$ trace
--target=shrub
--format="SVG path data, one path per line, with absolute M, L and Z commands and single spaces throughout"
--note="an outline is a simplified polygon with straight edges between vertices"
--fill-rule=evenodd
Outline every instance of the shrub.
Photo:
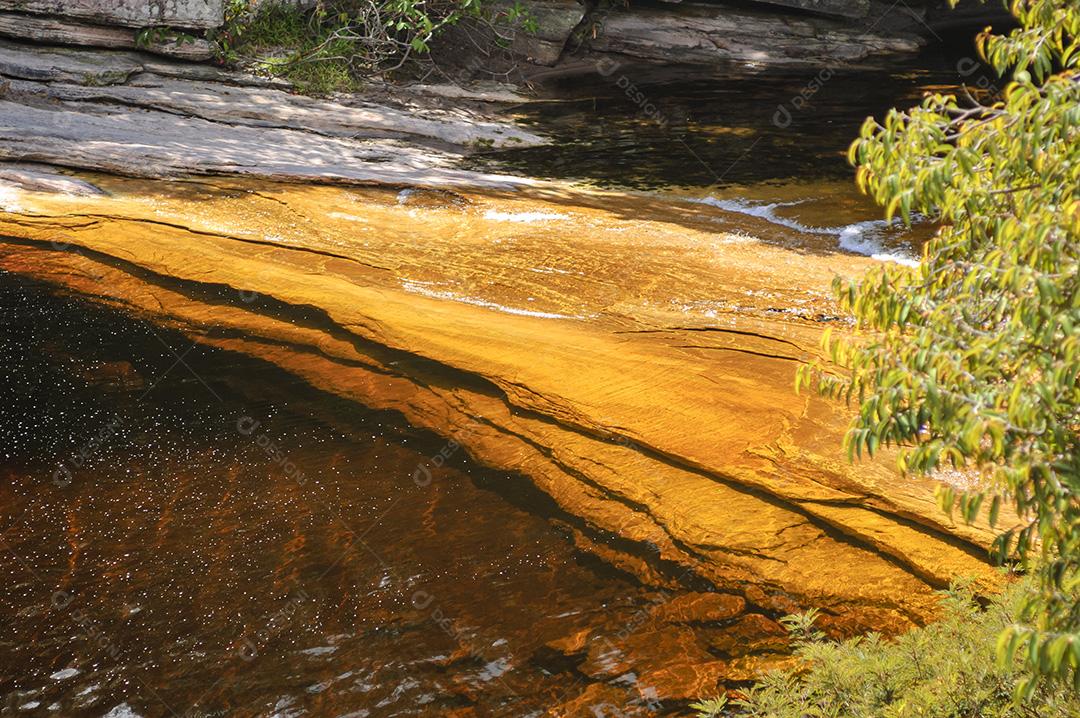
M 796 652 L 807 663 L 801 672 L 775 672 L 768 675 L 735 703 L 735 714 L 764 718 L 800 718 L 835 716 L 866 718 L 996 718 L 1057 718 L 1080 715 L 1080 699 L 1065 683 L 1041 683 L 1023 705 L 1014 704 L 1013 690 L 1026 674 L 1019 656 L 1005 664 L 995 661 L 994 648 L 998 634 L 1023 614 L 1028 595 L 1036 588 L 1035 581 L 1029 578 L 1016 582 L 983 610 L 965 583 L 957 583 L 944 593 L 944 614 L 942 620 L 911 631 L 889 642 L 874 634 L 837 643 L 824 640 L 822 634 L 804 630 L 805 638 L 796 642 Z M 805 616 L 791 618 L 788 623 L 805 626 L 809 622 Z
M 981 56 L 1000 73 L 1012 75 L 1000 98 L 958 100 L 955 95 L 929 94 L 918 108 L 890 111 L 881 123 L 868 118 L 850 153 L 860 188 L 885 207 L 887 216 L 920 213 L 941 224 L 917 269 L 883 265 L 856 281 L 836 281 L 838 299 L 855 316 L 855 333 L 828 344 L 833 364 L 801 370 L 798 381 L 816 380 L 822 393 L 860 403 L 859 413 L 845 439 L 850 455 L 873 454 L 880 446 L 899 445 L 902 470 L 926 474 L 945 464 L 969 469 L 983 484 L 962 493 L 944 486 L 938 492 L 943 508 L 972 522 L 984 507 L 993 526 L 1005 501 L 1012 501 L 1022 523 L 1001 533 L 993 550 L 998 560 L 1017 560 L 1040 578 L 1019 604 L 1015 624 L 1004 626 L 998 652 L 1006 664 L 1021 655 L 1034 680 L 1019 683 L 1018 694 L 1031 696 L 1038 676 L 1069 676 L 1080 686 L 1080 453 L 1080 5 L 1074 0 L 1012 0 L 1010 8 L 1021 25 L 1005 37 L 984 33 L 977 38 Z
M 322 94 L 337 90 L 353 90 L 362 78 L 379 73 L 392 73 L 427 56 L 431 43 L 440 33 L 466 19 L 497 29 L 492 36 L 498 41 L 507 41 L 504 30 L 515 28 L 533 31 L 536 25 L 517 4 L 501 6 L 496 11 L 485 8 L 482 0 L 327 0 L 306 11 L 285 0 L 268 0 L 251 9 L 249 0 L 233 0 L 228 7 L 225 24 L 216 36 L 223 62 L 244 65 L 255 71 L 288 79 L 302 92 Z

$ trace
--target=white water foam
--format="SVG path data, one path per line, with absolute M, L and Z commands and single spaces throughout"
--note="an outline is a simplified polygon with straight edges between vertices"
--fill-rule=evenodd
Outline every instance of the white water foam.
M 889 261 L 909 267 L 917 267 L 920 262 L 909 254 L 888 250 L 884 245 L 881 238 L 881 231 L 889 227 L 891 223 L 884 220 L 869 220 L 838 227 L 813 227 L 805 225 L 793 219 L 776 214 L 778 208 L 801 204 L 804 200 L 768 203 L 741 199 L 717 199 L 710 196 L 690 201 L 719 208 L 723 210 L 760 218 L 772 223 L 801 233 L 836 237 L 839 247 L 847 251 L 867 256 L 878 261 Z
M 844 250 L 868 256 L 877 261 L 888 261 L 914 268 L 919 267 L 919 260 L 915 259 L 909 255 L 895 252 L 881 251 L 885 249 L 879 239 L 873 238 L 874 230 L 885 225 L 883 220 L 866 221 L 842 227 L 838 239 L 838 245 Z
M 493 210 L 489 210 L 484 213 L 483 217 L 488 220 L 513 222 L 522 223 L 535 223 L 556 220 L 569 220 L 570 216 L 559 213 L 531 212 L 504 212 Z
M 52 673 L 49 677 L 54 680 L 65 680 L 79 674 L 80 670 L 76 668 L 71 668 L 69 667 Z
M 443 299 L 482 307 L 514 315 L 548 319 L 565 319 L 580 320 L 586 318 L 581 316 L 536 311 L 510 307 L 493 302 L 476 298 L 459 295 L 449 291 L 431 289 L 418 282 L 403 280 L 402 287 L 406 291 L 434 298 Z
M 740 199 L 717 199 L 709 196 L 698 199 L 691 199 L 694 203 L 704 204 L 728 211 L 761 218 L 771 223 L 786 227 L 803 233 L 824 234 L 832 234 L 832 230 L 823 233 L 820 228 L 815 228 L 804 225 L 795 220 L 781 216 L 775 213 L 777 208 L 797 205 L 803 201 L 778 202 L 772 203 L 758 202 Z

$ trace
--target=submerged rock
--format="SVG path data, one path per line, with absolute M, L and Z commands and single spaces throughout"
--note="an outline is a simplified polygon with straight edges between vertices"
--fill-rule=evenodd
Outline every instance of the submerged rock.
M 638 678 L 639 684 L 647 688 L 650 696 L 655 696 L 658 700 L 684 702 L 722 693 L 724 688 L 723 682 L 730 677 L 729 667 L 725 662 L 716 660 L 705 660 L 692 656 L 684 660 L 678 660 L 652 670 L 645 670 Z
M 731 620 L 743 612 L 746 606 L 745 600 L 739 596 L 721 593 L 687 593 L 658 606 L 653 611 L 653 615 L 657 620 L 669 623 L 713 623 Z
M 626 690 L 615 686 L 602 683 L 589 683 L 579 694 L 552 707 L 548 715 L 552 718 L 581 718 L 587 716 L 607 715 L 612 714 L 624 716 L 628 718 L 647 715 L 641 706 L 628 706 L 629 699 Z
M 778 623 L 760 614 L 746 614 L 729 626 L 709 638 L 709 649 L 728 656 L 737 657 L 755 653 L 782 651 L 788 647 L 788 632 Z
M 572 656 L 584 653 L 588 645 L 588 641 L 593 629 L 586 628 L 562 638 L 546 643 L 545 647 L 554 652 L 566 656 Z
M 666 668 L 688 664 L 701 665 L 712 662 L 713 658 L 699 641 L 696 633 L 684 627 L 664 626 L 660 627 L 648 627 L 624 637 L 602 635 L 590 642 L 588 655 L 579 668 L 585 674 L 595 678 L 600 677 L 612 678 L 629 673 L 642 676 L 643 672 L 659 671 Z

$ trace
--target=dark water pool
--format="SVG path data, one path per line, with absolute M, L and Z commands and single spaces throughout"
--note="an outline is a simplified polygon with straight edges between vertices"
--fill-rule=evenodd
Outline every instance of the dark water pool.
M 977 56 L 968 38 L 975 35 L 972 29 L 929 48 L 918 57 L 889 60 L 872 69 L 826 68 L 819 70 L 786 70 L 739 67 L 726 74 L 702 77 L 700 70 L 600 64 L 601 73 L 548 83 L 539 90 L 544 100 L 517 108 L 522 120 L 557 138 L 557 150 L 547 147 L 489 153 L 478 164 L 545 177 L 579 181 L 604 187 L 649 190 L 674 187 L 717 187 L 773 181 L 782 182 L 852 178 L 854 172 L 845 159 L 846 151 L 867 116 L 882 117 L 889 108 L 918 105 L 925 89 L 969 87 L 973 93 L 989 92 L 999 83 L 993 71 L 974 60 Z
M 571 679 L 553 674 L 534 658 L 544 643 L 588 626 L 618 626 L 650 599 L 641 587 L 574 553 L 545 500 L 512 476 L 484 472 L 455 451 L 428 483 L 414 481 L 416 468 L 444 449 L 444 441 L 411 430 L 392 417 L 321 395 L 273 366 L 194 344 L 183 337 L 4 272 L 0 278 L 0 478 L 0 690 L 3 715 L 112 716 L 434 716 L 468 708 L 470 715 L 538 715 L 574 688 Z

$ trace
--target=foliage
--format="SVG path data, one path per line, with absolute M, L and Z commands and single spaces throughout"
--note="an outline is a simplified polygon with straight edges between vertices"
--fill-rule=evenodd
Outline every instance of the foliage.
M 994 599 L 985 610 L 979 606 L 967 584 L 955 583 L 943 596 L 944 618 L 889 642 L 874 634 L 837 643 L 819 637 L 798 642 L 796 652 L 807 662 L 804 670 L 797 672 L 772 672 L 734 703 L 735 714 L 764 718 L 802 718 L 812 716 L 857 716 L 861 718 L 1003 718 L 1007 716 L 1045 718 L 1080 715 L 1080 698 L 1062 683 L 1049 683 L 1035 687 L 1031 703 L 1019 708 L 1012 700 L 1012 690 L 1025 673 L 1018 658 L 1003 666 L 993 658 L 996 636 L 1023 612 L 1027 595 L 1033 590 L 1033 581 L 1025 578 Z
M 231 64 L 241 64 L 258 73 L 283 77 L 291 82 L 302 92 L 319 95 L 355 89 L 355 79 L 348 63 L 341 58 L 351 50 L 346 43 L 331 41 L 331 36 L 313 14 L 309 16 L 296 6 L 285 3 L 263 3 L 255 12 L 248 12 L 246 0 L 232 3 L 224 26 L 216 38 L 222 53 L 222 59 Z
M 727 707 L 728 701 L 726 696 L 720 696 L 715 698 L 703 699 L 689 705 L 692 710 L 696 711 L 697 718 L 719 718 Z
M 820 613 L 818 609 L 812 608 L 805 612 L 786 616 L 780 619 L 780 623 L 785 627 L 795 644 L 814 643 L 824 639 L 825 634 L 816 628 L 815 621 Z
M 148 27 L 137 32 L 135 38 L 136 47 L 143 49 L 149 48 L 153 46 L 174 43 L 178 45 L 190 44 L 196 42 L 196 38 L 192 35 L 165 27 Z
M 898 446 L 902 470 L 927 474 L 946 464 L 966 469 L 976 484 L 966 491 L 938 490 L 942 506 L 970 522 L 986 507 L 990 525 L 996 525 L 1003 502 L 1011 501 L 1022 521 L 1002 532 L 993 548 L 998 560 L 1018 560 L 1039 577 L 1030 596 L 1019 605 L 1015 624 L 1004 626 L 998 653 L 1005 666 L 1020 655 L 1033 676 L 1072 676 L 1080 688 L 1080 499 L 1080 168 L 1080 5 L 1074 0 L 1012 0 L 1011 9 L 1021 26 L 1005 37 L 982 33 L 976 41 L 981 55 L 1000 75 L 1010 71 L 1012 79 L 998 97 L 958 100 L 955 95 L 931 94 L 916 109 L 890 111 L 882 123 L 868 118 L 850 152 L 860 188 L 908 223 L 916 212 L 941 224 L 918 269 L 883 264 L 857 281 L 836 280 L 837 297 L 855 317 L 854 334 L 834 342 L 824 341 L 836 368 L 817 366 L 801 370 L 797 384 L 814 380 L 825 395 L 859 402 L 860 411 L 845 439 L 849 455 L 873 454 L 882 446 Z M 1035 679 L 1019 684 L 1017 694 L 1030 696 L 1037 688 Z M 868 641 L 863 647 L 874 656 L 880 648 Z
M 467 18 L 499 29 L 495 37 L 505 39 L 501 32 L 514 27 L 534 32 L 536 24 L 517 4 L 500 6 L 498 10 L 489 10 L 482 0 L 325 0 L 307 11 L 285 0 L 268 0 L 251 9 L 249 0 L 231 0 L 227 10 L 225 24 L 216 37 L 223 61 L 247 66 L 265 74 L 280 76 L 294 83 L 303 92 L 318 94 L 355 89 L 360 79 L 376 73 L 392 72 L 427 55 L 431 43 L 441 32 Z

